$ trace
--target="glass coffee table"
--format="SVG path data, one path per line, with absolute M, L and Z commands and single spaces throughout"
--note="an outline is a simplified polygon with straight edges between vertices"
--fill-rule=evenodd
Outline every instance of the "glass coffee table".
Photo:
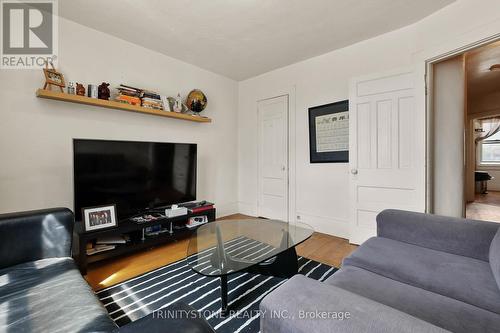
M 309 238 L 314 231 L 310 226 L 300 223 L 291 224 L 277 220 L 257 219 L 249 219 L 247 220 L 225 220 L 208 223 L 198 228 L 190 237 L 187 255 L 187 262 L 190 268 L 200 274 L 212 277 L 220 277 L 221 297 L 221 311 L 224 316 L 228 313 L 228 276 L 241 271 L 279 277 L 289 278 L 298 272 L 298 260 L 295 247 Z

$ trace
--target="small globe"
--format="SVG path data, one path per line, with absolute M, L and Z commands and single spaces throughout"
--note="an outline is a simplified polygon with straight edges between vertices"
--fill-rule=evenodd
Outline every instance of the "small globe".
M 194 112 L 198 113 L 204 110 L 207 104 L 207 99 L 205 95 L 202 91 L 198 89 L 193 89 L 188 95 L 186 100 L 186 104 L 189 109 Z

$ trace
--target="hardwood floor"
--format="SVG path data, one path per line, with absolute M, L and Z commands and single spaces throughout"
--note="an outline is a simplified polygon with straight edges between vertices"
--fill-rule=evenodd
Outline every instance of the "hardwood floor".
M 85 277 L 88 282 L 95 291 L 99 290 L 168 264 L 176 261 L 185 258 L 188 245 L 188 238 L 180 240 L 131 255 L 122 257 L 115 259 L 89 265 L 88 269 L 88 273 Z M 340 266 L 342 259 L 353 251 L 357 246 L 349 244 L 348 240 L 320 233 L 315 233 L 307 241 L 297 246 L 297 251 L 298 255 L 307 257 L 314 260 L 333 266 Z M 220 220 L 241 219 L 253 218 L 242 214 L 237 214 L 220 219 Z
M 321 233 L 315 232 L 308 240 L 296 247 L 297 254 L 331 266 L 340 267 L 343 259 L 355 250 L 357 246 L 349 243 L 347 239 L 345 239 Z
M 486 194 L 482 194 L 476 193 L 475 196 L 475 202 L 492 205 L 499 206 L 500 206 L 500 191 L 488 191 L 488 193 Z
M 500 222 L 500 191 L 488 191 L 488 194 L 475 194 L 475 201 L 467 204 L 466 209 L 466 217 L 471 219 L 491 221 L 496 222 Z

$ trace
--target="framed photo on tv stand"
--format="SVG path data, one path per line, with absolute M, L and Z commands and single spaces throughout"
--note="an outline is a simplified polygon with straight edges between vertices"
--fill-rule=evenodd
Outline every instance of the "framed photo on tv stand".
M 82 214 L 84 225 L 84 231 L 87 232 L 93 231 L 101 229 L 114 227 L 117 226 L 116 205 L 111 205 L 92 207 L 82 208 Z
M 347 163 L 349 159 L 349 109 L 348 100 L 342 101 L 314 107 L 309 108 L 309 136 L 310 158 L 310 163 Z

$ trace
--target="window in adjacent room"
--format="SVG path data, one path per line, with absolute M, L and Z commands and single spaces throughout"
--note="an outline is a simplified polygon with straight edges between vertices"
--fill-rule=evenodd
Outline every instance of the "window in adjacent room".
M 481 146 L 481 164 L 500 164 L 500 132 L 482 141 Z
M 479 137 L 475 138 L 478 145 L 479 161 L 480 165 L 496 164 L 500 165 L 500 117 L 493 117 L 486 119 L 480 120 L 482 133 L 479 133 Z

